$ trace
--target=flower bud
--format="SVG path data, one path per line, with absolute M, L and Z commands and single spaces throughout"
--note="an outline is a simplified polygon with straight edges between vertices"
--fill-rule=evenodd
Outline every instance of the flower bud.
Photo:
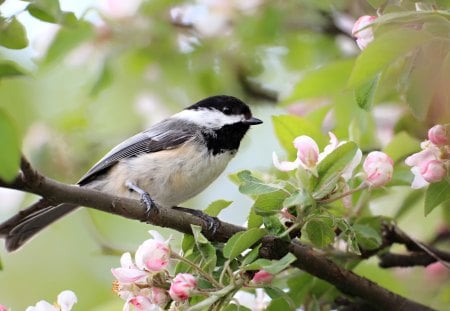
M 356 38 L 356 42 L 358 46 L 361 50 L 365 49 L 369 43 L 373 41 L 374 37 L 372 27 L 367 27 L 378 17 L 374 16 L 370 16 L 366 15 L 358 18 L 358 19 L 355 23 L 352 30 L 352 35 Z
M 135 254 L 135 258 L 136 266 L 140 269 L 149 271 L 154 272 L 158 272 L 165 269 L 168 266 L 170 258 L 170 249 L 167 242 L 163 238 L 160 234 L 155 231 L 150 230 L 152 231 L 148 231 L 154 236 L 154 239 L 149 239 L 143 242 L 139 247 Z
M 381 187 L 388 183 L 391 180 L 393 171 L 393 160 L 389 156 L 382 152 L 376 151 L 369 153 L 363 164 L 363 168 L 367 176 L 366 182 L 372 187 Z
M 150 299 L 152 303 L 163 307 L 164 306 L 169 302 L 169 297 L 167 291 L 161 288 L 153 287 L 152 287 L 150 291 Z
M 318 163 L 319 149 L 317 143 L 309 136 L 302 135 L 296 138 L 293 143 L 297 150 L 297 154 L 298 158 L 305 167 L 306 168 L 312 168 Z
M 193 275 L 186 273 L 179 273 L 173 280 L 170 287 L 169 292 L 170 297 L 175 301 L 183 301 L 188 299 L 193 291 L 197 285 L 197 281 Z
M 70 290 L 65 290 L 60 293 L 57 297 L 57 303 L 59 306 L 61 311 L 67 311 L 71 310 L 74 304 L 77 303 L 77 298 L 74 292 Z
M 434 144 L 438 146 L 440 146 L 448 144 L 448 140 L 449 140 L 446 126 L 438 124 L 429 129 L 428 133 L 428 137 L 430 141 Z
M 274 275 L 262 269 L 255 273 L 255 274 L 252 279 L 252 282 L 256 284 L 270 284 L 272 281 L 274 277 Z
M 420 165 L 420 173 L 425 180 L 430 183 L 433 183 L 441 181 L 446 175 L 446 169 L 443 162 L 438 160 L 430 160 L 426 162 L 425 162 Z

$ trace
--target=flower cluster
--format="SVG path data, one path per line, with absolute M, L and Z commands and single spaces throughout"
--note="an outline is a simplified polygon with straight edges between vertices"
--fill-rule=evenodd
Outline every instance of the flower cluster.
M 423 141 L 421 144 L 421 151 L 406 158 L 405 162 L 407 165 L 412 167 L 411 172 L 415 175 L 411 187 L 415 189 L 424 187 L 431 183 L 439 182 L 445 178 L 450 170 L 450 133 L 449 124 L 443 125 L 438 124 L 428 130 L 428 140 Z
M 358 18 L 358 19 L 355 23 L 352 30 L 352 35 L 356 38 L 356 42 L 358 46 L 361 50 L 365 49 L 369 43 L 373 41 L 374 37 L 373 31 L 371 25 L 377 18 L 377 16 L 372 16 L 366 15 Z
M 154 237 L 143 242 L 136 251 L 134 258 L 134 263 L 130 253 L 124 253 L 121 258 L 121 267 L 110 269 L 116 280 L 113 286 L 113 290 L 125 301 L 124 310 L 130 310 L 131 306 L 136 310 L 160 310 L 168 304 L 171 299 L 176 302 L 184 302 L 190 297 L 193 291 L 197 286 L 197 280 L 191 274 L 185 273 L 181 273 L 173 277 L 169 276 L 167 269 L 170 262 L 171 252 L 168 241 L 163 238 L 158 232 L 151 230 L 148 232 Z
M 25 311 L 68 311 L 72 310 L 73 305 L 77 302 L 77 298 L 73 291 L 68 290 L 64 290 L 57 296 L 57 300 L 56 304 L 52 304 L 46 301 L 42 300 L 38 302 L 35 306 L 29 306 Z M 1 307 L 0 305 L 0 310 L 2 310 Z
M 347 141 L 339 141 L 335 135 L 329 132 L 330 142 L 320 154 L 318 144 L 310 137 L 303 135 L 294 139 L 293 144 L 297 151 L 297 157 L 294 162 L 284 161 L 280 162 L 276 153 L 273 153 L 273 163 L 275 167 L 282 171 L 291 171 L 302 167 L 316 176 L 316 168 L 319 163 L 337 148 Z M 364 185 L 371 187 L 382 187 L 391 180 L 393 171 L 393 161 L 383 152 L 375 151 L 368 154 L 363 164 L 363 169 L 366 176 Z M 350 180 L 356 167 L 360 164 L 362 157 L 362 152 L 358 149 L 354 157 L 341 173 L 342 179 L 346 181 Z

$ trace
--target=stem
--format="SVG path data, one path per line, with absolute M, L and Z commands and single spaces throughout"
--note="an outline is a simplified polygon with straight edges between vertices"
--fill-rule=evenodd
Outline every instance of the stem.
M 331 203 L 338 200 L 343 198 L 356 192 L 367 188 L 369 186 L 365 183 L 362 183 L 361 185 L 356 188 L 352 189 L 347 192 L 341 194 L 335 197 L 332 197 L 327 199 L 319 200 L 318 203 L 323 204 Z
M 206 273 L 199 267 L 194 263 L 187 259 L 175 253 L 172 253 L 171 256 L 175 259 L 179 260 L 187 264 L 193 268 L 214 286 L 217 288 L 223 288 L 223 286 L 216 281 L 210 274 Z
M 361 214 L 362 210 L 370 196 L 370 192 L 368 191 L 364 191 L 359 198 L 357 203 L 354 209 L 354 216 L 358 217 Z
M 241 287 L 243 284 L 243 280 L 241 279 L 237 281 L 234 284 L 232 283 L 218 291 L 213 294 L 213 295 L 197 304 L 187 309 L 187 311 L 197 311 L 202 310 L 207 307 L 212 305 L 220 299 L 228 294 L 234 290 L 238 287 Z
M 300 223 L 294 223 L 292 226 L 287 229 L 277 237 L 281 238 L 287 235 L 294 230 L 301 227 L 303 225 Z
M 227 270 L 229 266 L 230 262 L 230 260 L 227 260 L 224 264 L 224 265 L 223 269 L 219 278 L 219 283 L 222 284 L 223 284 L 223 278 L 225 277 L 225 273 L 229 270 Z

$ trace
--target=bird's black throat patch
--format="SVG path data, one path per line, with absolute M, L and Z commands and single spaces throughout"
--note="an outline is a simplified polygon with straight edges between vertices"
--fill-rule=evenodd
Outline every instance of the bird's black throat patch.
M 222 128 L 211 131 L 201 132 L 204 138 L 208 149 L 213 155 L 215 155 L 229 151 L 237 150 L 243 137 L 248 130 L 250 126 L 248 124 L 238 123 L 223 126 Z

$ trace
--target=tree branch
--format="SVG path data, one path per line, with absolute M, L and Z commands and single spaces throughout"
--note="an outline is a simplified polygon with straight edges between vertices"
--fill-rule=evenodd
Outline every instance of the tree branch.
M 13 182 L 0 181 L 0 187 L 4 187 L 28 192 L 40 195 L 43 199 L 20 213 L 28 213 L 38 210 L 48 203 L 54 204 L 69 203 L 90 207 L 95 209 L 152 224 L 157 226 L 171 228 L 181 232 L 191 234 L 191 224 L 202 226 L 204 234 L 210 241 L 225 242 L 235 233 L 246 230 L 246 228 L 220 221 L 220 225 L 214 234 L 209 231 L 204 221 L 197 217 L 174 209 L 161 208 L 147 214 L 145 205 L 139 201 L 120 197 L 74 185 L 67 185 L 41 175 L 31 167 L 27 160 L 23 158 L 21 164 L 21 172 Z M 292 253 L 299 259 L 292 265 L 332 284 L 344 293 L 361 298 L 371 303 L 376 307 L 385 307 L 400 310 L 432 310 L 424 306 L 393 293 L 364 278 L 357 275 L 352 272 L 341 267 L 318 253 L 311 248 L 295 241 L 289 243 L 271 236 L 263 238 L 263 245 L 260 250 L 260 255 L 265 258 L 275 259 L 280 258 L 288 252 Z M 2 227 L 7 228 L 9 223 L 7 221 Z

